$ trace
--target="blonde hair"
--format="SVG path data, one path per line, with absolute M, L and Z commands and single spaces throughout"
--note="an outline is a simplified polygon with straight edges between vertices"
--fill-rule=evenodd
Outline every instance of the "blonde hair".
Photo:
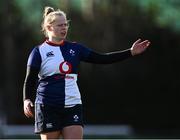
M 64 16 L 66 19 L 66 15 L 65 12 L 61 11 L 60 9 L 54 10 L 54 8 L 48 6 L 44 8 L 43 20 L 41 25 L 42 29 L 42 30 L 47 38 L 48 36 L 46 29 L 47 25 L 50 25 L 54 22 L 57 15 L 60 16 Z

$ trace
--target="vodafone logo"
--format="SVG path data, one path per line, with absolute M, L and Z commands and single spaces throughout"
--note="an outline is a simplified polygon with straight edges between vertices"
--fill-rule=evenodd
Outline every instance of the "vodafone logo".
M 72 66 L 69 62 L 65 61 L 59 64 L 61 65 L 59 67 L 60 73 L 67 74 L 71 73 L 72 69 Z

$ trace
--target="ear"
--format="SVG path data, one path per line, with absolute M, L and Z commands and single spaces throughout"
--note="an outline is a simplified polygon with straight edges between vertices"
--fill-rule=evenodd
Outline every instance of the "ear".
M 49 25 L 47 25 L 47 29 L 48 31 L 52 31 L 52 27 Z

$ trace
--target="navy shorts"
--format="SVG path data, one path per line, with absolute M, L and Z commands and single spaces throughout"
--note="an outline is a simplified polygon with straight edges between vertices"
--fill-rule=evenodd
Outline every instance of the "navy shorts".
M 68 126 L 75 125 L 79 125 L 83 126 L 82 109 L 82 105 L 79 104 L 72 107 L 66 108 L 62 108 L 51 106 L 39 104 L 35 104 L 35 133 L 39 134 L 40 133 L 44 133 L 61 130 L 65 127 Z

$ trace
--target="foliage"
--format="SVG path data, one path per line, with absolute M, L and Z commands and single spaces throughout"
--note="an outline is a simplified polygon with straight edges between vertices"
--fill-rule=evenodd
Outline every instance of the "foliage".
M 40 19 L 42 19 L 42 13 L 44 6 L 49 5 L 49 6 L 53 6 L 61 8 L 65 10 L 71 10 L 66 8 L 70 5 L 69 7 L 79 12 L 83 15 L 85 13 L 84 18 L 91 18 L 87 16 L 89 16 L 93 17 L 94 15 L 91 14 L 96 14 L 93 10 L 94 6 L 96 6 L 105 11 L 108 12 L 110 7 L 109 6 L 113 4 L 111 3 L 116 3 L 117 5 L 125 3 L 126 2 L 122 0 L 118 1 L 114 0 L 115 1 L 105 0 L 90 0 L 92 1 L 84 0 L 65 0 L 67 1 L 61 0 L 46 0 L 46 3 L 42 0 L 35 0 L 27 1 L 29 0 L 24 0 L 18 1 L 20 0 L 14 0 L 14 5 L 20 9 L 22 13 L 22 19 L 27 25 L 32 26 L 38 27 L 40 24 Z M 178 0 L 129 0 L 125 1 L 133 5 L 138 7 L 145 15 L 148 15 L 153 17 L 153 19 L 158 26 L 162 28 L 170 28 L 173 30 L 177 30 L 175 31 L 180 32 L 180 19 L 179 21 L 180 13 L 180 1 Z M 117 12 L 119 11 L 114 11 Z M 88 15 L 85 14 L 90 14 Z
M 180 19 L 179 21 L 180 13 L 180 1 L 178 0 L 129 0 L 129 2 L 133 3 L 133 4 L 138 6 L 142 11 L 148 14 L 152 15 L 155 21 L 160 27 L 165 28 L 170 28 L 175 31 L 180 32 Z

